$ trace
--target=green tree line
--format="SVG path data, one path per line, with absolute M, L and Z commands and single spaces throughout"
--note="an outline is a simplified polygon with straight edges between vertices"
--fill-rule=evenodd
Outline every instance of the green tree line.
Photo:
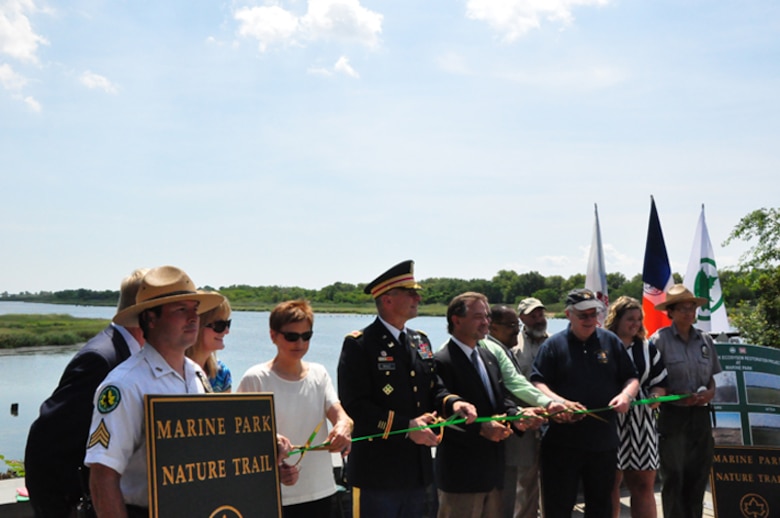
M 780 208 L 763 208 L 752 212 L 740 220 L 724 244 L 739 240 L 751 242 L 752 246 L 741 259 L 738 269 L 719 271 L 721 287 L 730 320 L 747 342 L 780 347 Z M 421 292 L 423 304 L 433 308 L 428 314 L 443 314 L 443 309 L 454 296 L 465 291 L 477 291 L 485 294 L 491 303 L 515 304 L 523 298 L 530 296 L 538 298 L 552 311 L 561 311 L 566 294 L 572 289 L 584 287 L 584 274 L 576 274 L 566 278 L 557 275 L 545 276 L 535 271 L 521 273 L 510 270 L 501 270 L 490 279 L 431 278 L 420 281 L 425 289 Z M 233 285 L 217 289 L 228 298 L 236 309 L 266 309 L 283 300 L 302 298 L 309 299 L 318 311 L 372 311 L 371 297 L 363 293 L 364 285 L 337 282 L 319 289 L 309 289 L 298 287 Z M 36 293 L 24 292 L 16 294 L 0 293 L 0 300 L 95 305 L 114 305 L 118 299 L 118 291 L 77 289 L 51 292 L 44 291 Z M 641 274 L 636 274 L 630 279 L 620 272 L 607 274 L 608 292 L 611 301 L 625 294 L 641 300 L 643 289 Z M 674 273 L 675 282 L 681 282 L 681 275 Z
M 465 279 L 438 277 L 420 280 L 424 288 L 421 292 L 423 304 L 447 305 L 454 296 L 465 291 L 477 291 L 485 294 L 491 303 L 515 304 L 525 297 L 534 296 L 553 309 L 561 307 L 569 290 L 584 287 L 585 278 L 584 274 L 576 274 L 567 278 L 557 275 L 545 276 L 535 271 L 519 273 L 512 270 L 501 270 L 490 279 Z M 354 284 L 338 282 L 319 289 L 310 289 L 299 287 L 234 285 L 216 288 L 207 285 L 204 289 L 215 290 L 227 296 L 236 309 L 249 309 L 270 305 L 289 299 L 304 298 L 316 304 L 348 307 L 353 306 L 372 305 L 371 296 L 363 293 L 364 284 Z M 118 291 L 104 290 L 73 289 L 60 291 L 23 292 L 17 294 L 1 293 L 0 300 L 85 305 L 115 305 L 119 296 Z M 734 308 L 741 304 L 749 304 L 755 301 L 756 295 L 744 282 L 743 276 L 751 277 L 755 272 L 743 273 L 727 270 L 719 274 L 727 308 Z M 609 273 L 607 277 L 610 299 L 614 300 L 624 294 L 641 300 L 643 285 L 640 273 L 629 279 L 622 273 Z M 681 282 L 681 276 L 675 272 L 674 277 L 676 282 Z

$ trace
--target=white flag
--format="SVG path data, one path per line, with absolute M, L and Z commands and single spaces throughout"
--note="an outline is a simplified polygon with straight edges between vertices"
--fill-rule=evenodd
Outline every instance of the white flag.
M 684 285 L 698 297 L 706 298 L 709 302 L 700 308 L 697 313 L 697 327 L 704 331 L 717 333 L 729 331 L 730 327 L 728 321 L 721 287 L 717 271 L 715 259 L 705 220 L 704 209 L 702 204 L 702 212 L 698 223 L 688 267 L 684 280 Z
M 599 318 L 599 323 L 603 324 L 609 302 L 604 256 L 602 244 L 598 214 L 597 205 L 594 205 L 595 209 L 595 219 L 593 235 L 585 281 L 585 288 L 591 290 L 603 304 L 605 311 L 600 313 Z

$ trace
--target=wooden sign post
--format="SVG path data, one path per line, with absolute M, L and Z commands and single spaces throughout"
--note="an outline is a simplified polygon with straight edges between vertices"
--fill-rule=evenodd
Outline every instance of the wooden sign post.
M 150 517 L 163 518 L 180 516 L 214 518 L 281 517 L 281 500 L 279 480 L 273 395 L 264 394 L 152 395 L 145 396 L 146 429 Z

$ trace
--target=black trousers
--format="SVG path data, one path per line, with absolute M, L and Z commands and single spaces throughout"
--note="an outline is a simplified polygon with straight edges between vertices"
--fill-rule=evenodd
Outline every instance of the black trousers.
M 570 518 L 576 501 L 579 485 L 582 481 L 585 504 L 585 518 L 611 518 L 612 514 L 611 494 L 615 477 L 617 450 L 588 451 L 557 445 L 551 445 L 543 440 L 541 447 L 541 470 L 543 514 L 546 518 Z
M 685 407 L 663 404 L 658 422 L 660 466 L 663 481 L 662 490 L 663 518 L 701 518 L 703 509 L 703 499 L 713 460 L 714 446 L 709 407 L 703 406 Z

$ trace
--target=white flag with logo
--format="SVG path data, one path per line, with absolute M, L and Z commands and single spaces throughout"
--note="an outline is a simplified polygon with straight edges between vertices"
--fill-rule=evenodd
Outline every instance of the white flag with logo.
M 684 285 L 698 297 L 703 297 L 709 301 L 697 311 L 698 322 L 697 327 L 707 332 L 724 332 L 730 329 L 727 317 L 721 286 L 718 276 L 715 259 L 705 220 L 704 209 L 703 205 L 697 228 L 687 271 L 684 280 Z
M 604 256 L 601 237 L 597 206 L 595 204 L 595 220 L 593 234 L 585 280 L 585 288 L 591 290 L 604 305 L 604 311 L 599 314 L 599 323 L 603 324 L 609 302 Z

